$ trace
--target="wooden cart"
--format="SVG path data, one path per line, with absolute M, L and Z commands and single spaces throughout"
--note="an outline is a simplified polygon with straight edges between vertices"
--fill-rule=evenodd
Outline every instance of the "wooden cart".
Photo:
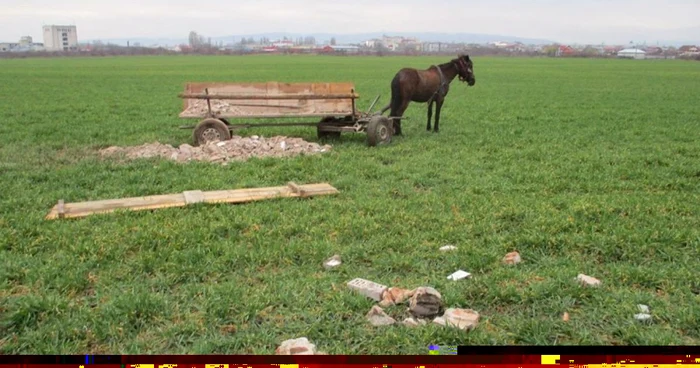
M 184 92 L 178 95 L 183 101 L 183 111 L 179 114 L 179 118 L 197 118 L 201 119 L 196 126 L 182 126 L 183 129 L 193 129 L 194 145 L 200 145 L 210 141 L 230 139 L 232 130 L 243 128 L 270 126 L 317 126 L 318 138 L 337 137 L 343 132 L 366 132 L 368 145 L 373 146 L 390 143 L 394 132 L 391 118 L 370 113 L 380 96 L 376 97 L 366 113 L 357 110 L 356 101 L 359 97 L 355 92 L 354 84 L 348 83 L 289 83 L 267 82 L 265 83 L 187 83 Z M 321 118 L 318 122 L 274 122 L 250 123 L 254 119 L 276 119 L 279 118 Z M 241 119 L 246 122 L 235 124 L 231 123 L 229 119 Z

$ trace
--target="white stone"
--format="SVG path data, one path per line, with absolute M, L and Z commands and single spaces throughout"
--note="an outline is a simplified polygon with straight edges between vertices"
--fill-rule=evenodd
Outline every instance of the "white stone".
M 520 263 L 522 260 L 520 254 L 516 251 L 514 251 L 506 254 L 503 259 L 503 263 L 510 265 L 514 265 Z
M 601 283 L 601 281 L 593 277 L 582 274 L 579 274 L 576 279 L 579 282 L 589 286 L 599 286 Z
M 634 314 L 634 318 L 639 321 L 649 321 L 652 317 L 650 314 L 646 313 L 645 313 Z
M 330 269 L 338 266 L 342 263 L 341 260 L 340 255 L 334 255 L 334 256 L 328 259 L 324 262 L 324 266 L 326 269 Z
M 446 245 L 444 246 L 439 248 L 439 250 L 445 252 L 450 251 L 457 250 L 457 247 L 452 245 Z
M 376 301 L 381 301 L 384 292 L 388 287 L 371 281 L 359 278 L 356 278 L 347 283 L 348 287 L 354 290 L 367 297 Z
M 637 306 L 640 312 L 644 314 L 649 314 L 650 312 L 650 308 L 646 305 L 639 304 Z
M 427 323 L 425 320 L 421 319 L 417 319 L 409 317 L 410 318 L 406 318 L 402 323 L 404 323 L 402 324 L 408 327 L 417 327 L 422 325 L 426 325 Z
M 444 313 L 443 317 L 449 326 L 458 328 L 463 330 L 467 330 L 475 328 L 478 324 L 480 316 L 479 313 L 471 309 L 448 308 Z
M 375 305 L 371 309 L 366 316 L 370 323 L 374 326 L 380 326 L 391 325 L 397 322 L 394 319 L 386 314 L 381 307 Z
M 316 352 L 316 346 L 310 342 L 306 337 L 302 337 L 297 339 L 292 339 L 284 341 L 275 351 L 276 355 L 314 355 Z

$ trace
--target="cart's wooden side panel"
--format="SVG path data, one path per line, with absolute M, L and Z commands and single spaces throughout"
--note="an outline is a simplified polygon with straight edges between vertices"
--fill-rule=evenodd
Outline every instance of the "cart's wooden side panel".
M 317 117 L 331 115 L 351 115 L 353 111 L 352 99 L 274 99 L 275 96 L 319 96 L 331 94 L 351 94 L 354 89 L 354 83 L 281 83 L 277 82 L 255 83 L 203 83 L 188 83 L 185 87 L 185 94 L 204 94 L 206 88 L 208 94 L 219 95 L 250 96 L 267 96 L 269 99 L 210 99 L 211 106 L 213 115 L 221 117 L 242 118 L 246 117 L 255 118 L 286 117 Z M 203 99 L 183 98 L 183 111 L 178 115 L 182 118 L 202 118 L 208 113 L 207 101 Z

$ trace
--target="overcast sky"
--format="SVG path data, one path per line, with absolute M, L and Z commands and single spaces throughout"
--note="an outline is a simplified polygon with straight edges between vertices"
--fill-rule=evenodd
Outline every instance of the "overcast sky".
M 345 2 L 306 0 L 188 0 L 0 0 L 0 41 L 15 42 L 22 36 L 29 35 L 42 42 L 42 24 L 76 24 L 80 40 L 138 37 L 186 38 L 191 29 L 210 37 L 267 32 L 322 33 L 340 34 L 374 32 L 430 32 L 499 34 L 519 37 L 542 38 L 571 43 L 628 43 L 632 37 L 640 33 L 661 39 L 675 38 L 696 39 L 700 24 L 700 0 L 380 0 L 356 0 Z M 695 32 L 677 29 L 695 27 Z

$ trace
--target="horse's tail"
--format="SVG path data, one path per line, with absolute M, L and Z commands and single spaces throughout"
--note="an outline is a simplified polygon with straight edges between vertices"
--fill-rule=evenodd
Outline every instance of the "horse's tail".
M 391 83 L 391 91 L 390 108 L 391 108 L 390 112 L 390 116 L 395 116 L 398 114 L 398 110 L 401 104 L 400 85 L 400 74 L 397 73 L 393 79 Z

